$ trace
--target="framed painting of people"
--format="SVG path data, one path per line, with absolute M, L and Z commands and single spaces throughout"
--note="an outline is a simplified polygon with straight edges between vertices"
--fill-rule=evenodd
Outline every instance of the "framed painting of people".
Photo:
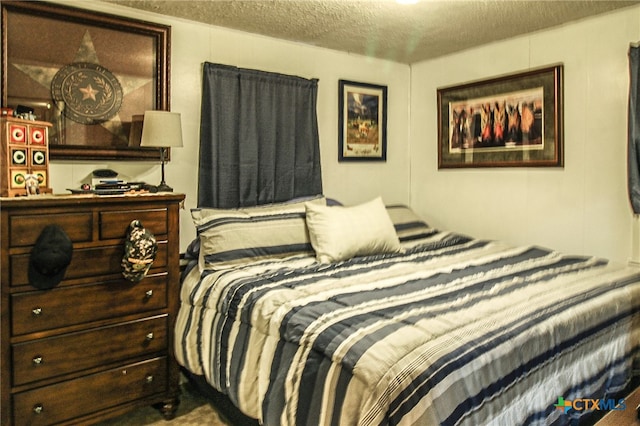
M 540 166 L 563 167 L 563 141 L 562 64 L 500 77 L 437 89 L 438 115 L 438 168 L 479 167 L 521 167 Z

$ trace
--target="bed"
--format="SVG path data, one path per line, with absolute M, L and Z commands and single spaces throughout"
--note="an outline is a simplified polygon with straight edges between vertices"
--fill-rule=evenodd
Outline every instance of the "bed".
M 385 206 L 379 198 L 357 206 L 328 206 L 324 196 L 248 209 L 193 209 L 192 214 L 198 235 L 187 252 L 189 263 L 183 273 L 180 310 L 175 331 L 177 362 L 223 394 L 246 415 L 265 425 L 464 425 L 575 424 L 591 412 L 617 409 L 619 394 L 639 374 L 640 344 L 640 269 L 589 256 L 573 256 L 536 246 L 519 247 L 432 228 L 406 206 Z

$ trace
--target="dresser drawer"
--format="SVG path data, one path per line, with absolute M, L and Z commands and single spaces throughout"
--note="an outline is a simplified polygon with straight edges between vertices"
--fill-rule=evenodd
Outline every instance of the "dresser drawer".
M 168 213 L 167 209 L 162 208 L 158 209 L 138 210 L 106 211 L 100 212 L 100 239 L 124 238 L 129 225 L 134 220 L 139 220 L 145 228 L 155 235 L 166 235 L 168 228 L 167 221 L 168 217 Z
M 9 227 L 10 247 L 14 247 L 29 246 L 34 244 L 45 226 L 52 224 L 56 224 L 62 227 L 73 242 L 86 242 L 92 240 L 92 231 L 93 215 L 89 210 L 85 212 L 72 212 L 61 214 L 51 214 L 47 215 L 47 220 L 43 221 L 42 216 L 38 214 L 24 215 L 14 215 L 10 217 Z M 124 237 L 124 230 L 122 236 Z
M 12 335 L 18 335 L 105 319 L 114 318 L 119 316 L 163 308 L 167 307 L 167 274 L 146 276 L 140 283 L 133 284 L 123 279 L 99 283 L 94 285 L 74 286 L 14 294 L 11 297 Z
M 72 256 L 72 260 L 65 273 L 64 280 L 88 277 L 97 277 L 102 275 L 119 274 L 122 272 L 121 262 L 124 252 L 124 247 L 122 243 L 118 245 L 74 250 Z M 10 256 L 11 272 L 11 286 L 29 285 L 28 268 L 30 254 L 21 254 Z M 167 266 L 168 244 L 166 240 L 164 241 L 158 241 L 158 251 L 155 259 L 153 263 L 153 268 L 164 268 Z
M 125 403 L 166 391 L 167 385 L 167 361 L 165 357 L 154 359 L 109 370 L 96 374 L 16 394 L 13 398 L 14 407 L 13 412 L 16 425 L 44 426 L 72 420 L 80 416 L 89 414 Z
M 13 345 L 12 350 L 14 385 L 20 385 L 34 381 L 62 375 L 104 365 L 112 364 L 136 356 L 141 356 L 166 350 L 168 338 L 168 321 L 167 314 L 86 331 Z
M 46 225 L 56 224 L 62 227 L 73 242 L 87 242 L 93 240 L 93 211 L 87 211 L 52 214 L 47 215 L 47 222 L 43 221 L 41 215 L 35 214 L 13 215 L 10 219 L 9 231 L 10 239 L 10 247 L 20 247 L 33 245 Z M 164 208 L 156 209 L 139 209 L 116 211 L 99 211 L 99 236 L 100 240 L 117 239 L 124 239 L 130 223 L 134 220 L 140 220 L 144 227 L 155 235 L 166 235 L 168 231 L 168 211 Z

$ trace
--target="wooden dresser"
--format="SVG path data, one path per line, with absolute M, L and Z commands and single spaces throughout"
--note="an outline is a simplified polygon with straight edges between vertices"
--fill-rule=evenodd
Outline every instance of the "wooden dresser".
M 178 405 L 179 371 L 173 355 L 173 328 L 179 301 L 179 212 L 184 196 L 180 194 L 164 193 L 120 196 L 52 195 L 0 199 L 1 234 L 1 318 L 0 425 L 69 425 L 90 424 L 141 406 L 156 404 L 167 418 L 172 418 Z M 28 267 L 31 250 L 42 230 L 48 224 L 59 224 L 73 242 L 72 259 L 61 282 L 52 289 L 40 290 L 29 284 Z M 158 240 L 158 253 L 150 271 L 138 284 L 123 279 L 121 265 L 125 236 L 130 222 L 137 218 Z

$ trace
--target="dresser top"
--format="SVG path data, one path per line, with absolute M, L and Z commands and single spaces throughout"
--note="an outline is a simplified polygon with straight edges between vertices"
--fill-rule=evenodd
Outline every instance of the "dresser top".
M 166 192 L 158 193 L 140 193 L 116 195 L 74 194 L 42 194 L 34 196 L 10 197 L 0 197 L 0 210 L 4 207 L 24 208 L 37 207 L 48 207 L 76 205 L 111 204 L 139 202 L 151 202 L 155 201 L 164 202 L 179 202 L 185 199 L 185 195 L 180 193 Z

